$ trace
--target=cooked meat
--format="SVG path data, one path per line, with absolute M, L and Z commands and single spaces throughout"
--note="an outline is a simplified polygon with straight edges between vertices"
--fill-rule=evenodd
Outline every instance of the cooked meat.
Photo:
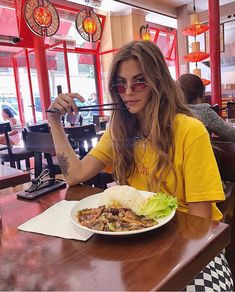
M 155 220 L 150 219 L 144 216 L 139 216 L 134 213 L 131 209 L 123 208 L 106 208 L 105 206 L 101 206 L 98 208 L 89 208 L 77 211 L 77 215 L 78 221 L 82 226 L 85 226 L 91 229 L 105 231 L 109 231 L 113 232 L 137 230 L 149 227 L 158 224 Z

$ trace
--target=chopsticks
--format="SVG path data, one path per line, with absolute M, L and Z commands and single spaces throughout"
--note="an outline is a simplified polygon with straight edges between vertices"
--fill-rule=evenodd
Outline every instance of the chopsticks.
M 106 104 L 102 104 L 90 105 L 82 106 L 78 107 L 78 111 L 80 112 L 85 111 L 96 111 L 101 109 L 106 111 L 109 110 L 127 110 L 127 108 L 122 106 L 125 104 L 123 103 L 108 103 Z M 54 108 L 50 109 L 47 109 L 46 112 L 53 113 L 59 113 L 60 111 L 58 109 Z M 107 106 L 114 106 L 116 107 L 104 108 Z

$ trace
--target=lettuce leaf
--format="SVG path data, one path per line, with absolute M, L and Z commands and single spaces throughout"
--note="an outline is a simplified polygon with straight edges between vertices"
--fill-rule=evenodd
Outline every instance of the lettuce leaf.
M 168 194 L 159 192 L 149 198 L 143 206 L 137 213 L 137 215 L 143 215 L 155 220 L 162 217 L 168 216 L 171 212 L 177 208 L 177 201 L 176 197 L 169 195 Z

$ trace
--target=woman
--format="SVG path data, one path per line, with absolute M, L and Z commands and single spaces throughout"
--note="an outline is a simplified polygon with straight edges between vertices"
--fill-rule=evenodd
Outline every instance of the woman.
M 178 80 L 185 94 L 186 102 L 197 118 L 199 118 L 204 124 L 209 132 L 209 133 L 213 133 L 224 141 L 235 142 L 235 129 L 227 123 L 211 108 L 210 104 L 206 103 L 204 98 L 205 96 L 205 87 L 201 79 L 197 76 L 193 74 L 188 73 L 180 76 Z
M 77 108 L 73 99 L 85 100 L 80 95 L 71 93 L 65 94 L 60 94 L 50 106 L 50 109 L 57 109 L 61 113 L 49 113 L 48 116 L 59 162 L 65 178 L 71 186 L 87 180 L 101 171 L 105 166 L 112 165 L 116 181 L 120 184 L 128 184 L 138 189 L 155 192 L 162 191 L 169 193 L 177 197 L 180 210 L 196 215 L 217 220 L 221 219 L 222 215 L 216 206 L 215 201 L 224 200 L 224 195 L 218 170 L 207 131 L 200 121 L 191 117 L 191 113 L 183 102 L 183 94 L 181 90 L 172 79 L 162 54 L 158 47 L 149 41 L 132 41 L 119 50 L 114 57 L 111 67 L 109 79 L 110 94 L 114 103 L 119 103 L 127 109 L 113 111 L 109 128 L 98 143 L 85 158 L 79 160 L 67 140 L 60 122 L 60 115 L 67 113 L 77 113 Z M 225 271 L 229 276 L 230 269 Z
M 6 108 L 2 108 L 2 116 L 4 121 L 8 121 L 10 124 L 12 128 L 12 132 L 11 130 L 8 134 L 10 137 L 10 141 L 11 145 L 16 145 L 20 143 L 20 136 L 17 130 L 15 129 L 13 129 L 18 123 L 16 119 L 15 120 L 13 113 L 9 110 L 11 109 Z M 5 146 L 6 142 L 5 135 L 3 134 L 1 135 L 0 136 L 0 144 L 4 144 Z

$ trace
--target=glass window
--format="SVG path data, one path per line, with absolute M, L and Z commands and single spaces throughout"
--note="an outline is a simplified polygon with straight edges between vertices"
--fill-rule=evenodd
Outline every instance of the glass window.
M 97 104 L 96 81 L 95 74 L 94 59 L 93 55 L 89 54 L 68 53 L 68 58 L 70 78 L 71 88 L 71 92 L 76 92 L 82 95 L 85 100 L 84 104 L 77 102 L 78 106 L 81 105 L 93 105 Z M 81 112 L 83 119 L 83 124 L 87 124 L 93 121 L 93 114 L 98 114 L 98 110 L 93 112 Z
M 46 56 L 47 62 L 48 72 L 50 87 L 50 92 L 51 100 L 53 100 L 57 95 L 57 86 L 61 85 L 63 93 L 64 92 L 68 92 L 68 86 L 66 76 L 64 53 L 61 51 L 55 51 L 55 49 L 48 49 L 46 52 Z

